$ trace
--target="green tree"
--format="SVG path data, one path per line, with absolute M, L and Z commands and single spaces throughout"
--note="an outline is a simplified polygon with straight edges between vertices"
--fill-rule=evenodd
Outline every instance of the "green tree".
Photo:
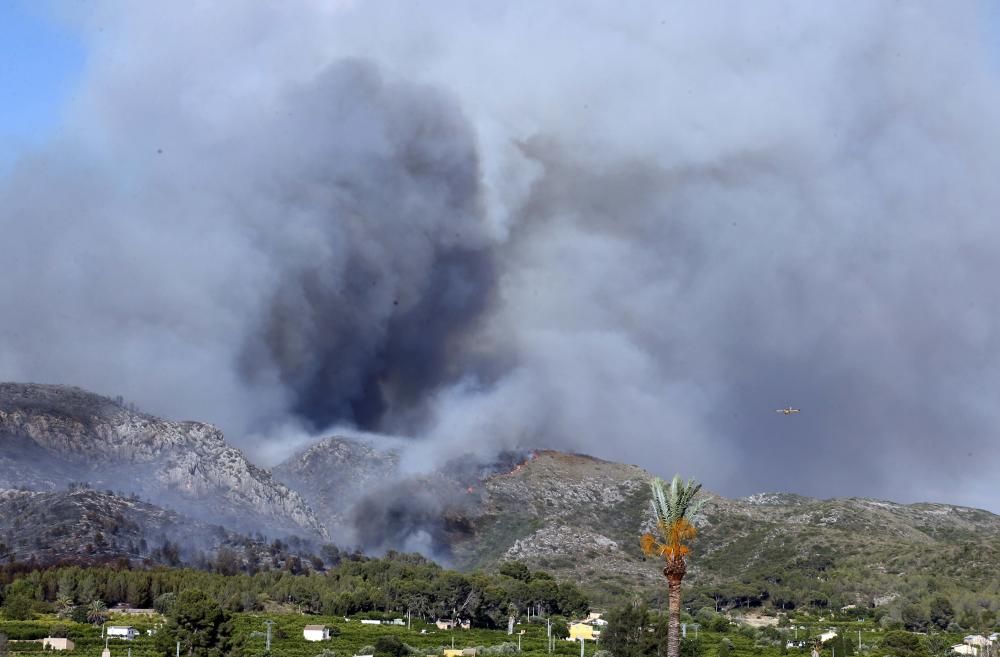
M 406 646 L 399 637 L 392 635 L 385 635 L 377 638 L 374 645 L 374 653 L 375 657 L 403 657 L 407 652 Z
M 565 618 L 559 617 L 553 617 L 551 620 L 551 628 L 552 636 L 558 639 L 566 639 L 569 635 L 569 631 L 568 624 Z
M 84 624 L 88 623 L 87 615 L 89 614 L 86 606 L 79 605 L 74 607 L 70 613 L 69 619 L 77 623 Z
M 947 636 L 939 633 L 932 633 L 925 638 L 928 651 L 931 655 L 946 656 L 952 654 L 951 647 L 952 643 Z
M 919 606 L 915 604 L 905 604 L 901 611 L 901 618 L 905 628 L 912 632 L 922 632 L 926 630 L 930 622 L 927 613 Z
M 955 614 L 954 609 L 949 599 L 943 596 L 937 596 L 931 600 L 930 607 L 930 620 L 939 630 L 946 630 L 949 624 L 954 620 Z
M 76 595 L 76 600 L 80 603 L 86 605 L 97 599 L 97 590 L 95 578 L 92 573 L 87 573 L 78 583 Z
M 927 657 L 927 652 L 921 641 L 919 636 L 900 630 L 894 630 L 886 633 L 882 641 L 882 647 L 897 657 Z
M 601 644 L 603 649 L 609 651 L 616 657 L 635 657 L 644 654 L 647 641 L 648 613 L 645 605 L 628 604 L 611 610 L 604 619 L 609 623 L 601 632 Z
M 589 610 L 589 601 L 585 595 L 572 583 L 567 582 L 559 585 L 558 592 L 558 601 L 559 613 L 569 616 L 581 616 L 586 614 Z
M 68 572 L 61 574 L 58 580 L 58 594 L 60 598 L 68 598 L 71 604 L 74 602 L 77 587 L 75 578 Z
M 64 619 L 70 617 L 75 606 L 71 597 L 60 594 L 55 603 L 55 608 L 58 617 Z
M 680 647 L 680 621 L 681 583 L 686 571 L 685 557 L 689 552 L 688 542 L 696 536 L 696 530 L 691 520 L 707 499 L 694 500 L 702 485 L 691 479 L 685 484 L 677 474 L 668 486 L 662 479 L 654 478 L 650 483 L 653 499 L 653 509 L 660 537 L 647 534 L 642 537 L 641 545 L 644 553 L 661 557 L 667 562 L 662 572 L 668 581 L 669 615 L 666 657 L 679 657 Z
M 681 657 L 700 657 L 703 653 L 700 636 L 697 638 L 689 636 L 681 640 L 680 653 Z M 785 646 L 783 642 L 781 646 Z
M 846 632 L 842 632 L 835 639 L 831 641 L 829 645 L 836 648 L 836 655 L 839 657 L 849 657 L 852 655 L 856 654 L 854 642 Z
M 499 573 L 506 576 L 526 582 L 531 581 L 531 574 L 529 568 L 523 562 L 517 561 L 509 561 L 501 564 L 499 568 Z
M 182 591 L 178 596 L 164 627 L 156 633 L 156 649 L 163 654 L 173 654 L 175 644 L 180 641 L 182 652 L 191 657 L 220 657 L 229 651 L 231 629 L 229 616 L 215 600 L 201 590 L 192 588 Z
M 95 626 L 100 625 L 106 621 L 108 616 L 108 609 L 104 602 L 100 600 L 93 600 L 87 607 L 87 621 Z
M 32 608 L 32 601 L 27 597 L 23 595 L 9 595 L 6 599 L 3 608 L 3 612 L 5 617 L 10 620 L 29 620 L 33 617 Z
M 153 603 L 154 609 L 161 614 L 168 616 L 172 613 L 173 605 L 175 604 L 177 596 L 175 592 L 167 592 L 156 597 Z

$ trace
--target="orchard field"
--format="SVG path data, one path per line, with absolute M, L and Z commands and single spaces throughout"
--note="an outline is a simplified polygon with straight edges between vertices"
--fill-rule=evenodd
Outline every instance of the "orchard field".
M 232 652 L 246 657 L 265 656 L 266 621 L 272 621 L 271 657 L 316 657 L 330 650 L 338 657 L 348 657 L 370 651 L 380 637 L 396 636 L 414 656 L 441 655 L 444 648 L 478 648 L 480 655 L 517 654 L 520 631 L 520 651 L 533 657 L 549 655 L 545 621 L 519 622 L 513 636 L 500 629 L 440 630 L 436 626 L 414 619 L 410 628 L 403 626 L 362 624 L 359 619 L 294 613 L 254 613 L 232 614 Z M 924 655 L 945 657 L 951 645 L 962 642 L 962 633 L 936 633 L 928 635 L 884 630 L 869 619 L 851 620 L 799 615 L 783 620 L 782 626 L 757 627 L 731 622 L 721 614 L 711 620 L 687 618 L 688 634 L 682 657 L 797 657 L 808 654 L 819 633 L 835 628 L 839 637 L 823 645 L 822 657 L 848 657 L 855 655 L 914 657 Z M 0 621 L 0 632 L 8 637 L 7 649 L 10 657 L 52 657 L 52 651 L 43 650 L 38 642 L 31 641 L 53 634 L 66 634 L 75 644 L 74 656 L 99 657 L 104 645 L 100 627 L 59 619 L 52 615 L 43 615 L 31 621 Z M 112 615 L 107 625 L 130 625 L 142 633 L 135 641 L 113 640 L 108 642 L 112 657 L 164 657 L 146 631 L 162 625 L 163 617 L 124 616 Z M 326 642 L 309 642 L 302 637 L 305 625 L 327 625 L 336 635 Z M 561 639 L 554 642 L 553 656 L 574 657 L 580 654 L 580 644 Z M 585 657 L 592 657 L 604 648 L 601 643 L 585 642 Z M 900 636 L 910 637 L 912 647 L 899 644 Z M 787 643 L 802 641 L 802 646 L 787 647 Z

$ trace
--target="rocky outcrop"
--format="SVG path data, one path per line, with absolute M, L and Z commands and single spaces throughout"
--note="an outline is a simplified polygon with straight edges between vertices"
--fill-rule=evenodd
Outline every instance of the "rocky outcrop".
M 327 534 L 301 496 L 273 479 L 268 472 L 251 464 L 240 451 L 227 444 L 218 428 L 198 422 L 173 422 L 131 410 L 119 402 L 69 386 L 0 383 L 0 486 L 63 490 L 70 482 L 86 482 L 94 487 L 138 494 L 198 518 L 271 535 L 294 533 L 322 537 Z
M 34 559 L 42 564 L 57 562 L 97 563 L 125 559 L 132 563 L 172 565 L 193 564 L 209 559 L 217 562 L 221 550 L 228 549 L 232 566 L 281 567 L 280 562 L 268 545 L 220 526 L 208 524 L 140 500 L 79 487 L 69 491 L 0 490 L 0 557 L 22 560 Z
M 334 436 L 321 441 L 272 469 L 273 477 L 294 489 L 300 491 L 325 527 L 335 533 L 349 522 L 354 506 L 369 492 L 378 488 L 397 474 L 399 463 L 399 453 L 394 450 L 379 449 L 365 442 Z

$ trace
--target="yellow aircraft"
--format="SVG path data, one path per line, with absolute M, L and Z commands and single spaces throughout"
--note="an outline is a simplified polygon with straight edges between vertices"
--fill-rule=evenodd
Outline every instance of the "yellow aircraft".
M 796 414 L 800 412 L 800 409 L 794 408 L 790 406 L 782 409 L 776 409 L 776 412 L 786 415 Z

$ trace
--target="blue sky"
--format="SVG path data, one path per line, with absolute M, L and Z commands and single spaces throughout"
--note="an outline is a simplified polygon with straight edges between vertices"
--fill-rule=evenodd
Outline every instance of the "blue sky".
M 59 23 L 47 8 L 47 4 L 25 0 L 4 0 L 0 5 L 0 164 L 23 147 L 42 143 L 53 133 L 60 123 L 66 103 L 72 93 L 84 67 L 85 53 L 81 39 L 66 26 Z

